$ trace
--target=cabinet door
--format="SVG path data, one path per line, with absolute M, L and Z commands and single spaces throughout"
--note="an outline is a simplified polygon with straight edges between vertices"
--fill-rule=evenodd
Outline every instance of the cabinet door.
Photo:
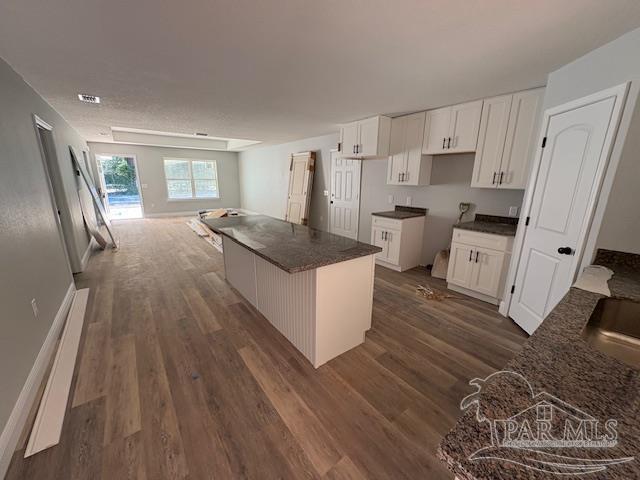
M 469 286 L 473 264 L 472 261 L 473 247 L 463 244 L 452 243 L 450 253 L 447 277 L 446 282 L 465 287 Z
M 483 103 L 483 100 L 457 105 L 451 107 L 451 125 L 450 129 L 451 147 L 446 150 L 450 153 L 465 152 L 472 152 L 476 150 L 479 129 Z
M 386 230 L 387 246 L 387 252 L 386 261 L 395 265 L 399 265 L 400 250 L 401 238 L 401 232 L 396 230 Z
M 407 117 L 398 117 L 393 119 L 391 123 L 390 146 L 388 168 L 387 184 L 398 185 L 402 183 L 401 178 L 406 169 L 406 155 L 405 142 L 407 121 Z
M 481 249 L 475 248 L 472 260 L 472 270 L 470 282 L 468 288 L 475 291 L 495 298 L 499 297 L 499 291 L 501 280 L 505 253 L 488 249 Z
M 378 156 L 378 141 L 379 117 L 373 117 L 359 122 L 359 145 L 358 156 Z
M 482 111 L 477 147 L 475 156 L 471 187 L 496 188 L 499 176 L 506 138 L 513 95 L 505 95 L 485 100 Z
M 403 180 L 403 184 L 412 185 L 419 185 L 421 180 L 422 154 L 422 148 L 426 115 L 425 112 L 418 113 L 406 116 L 405 141 L 404 149 L 406 153 L 405 170 Z
M 423 154 L 435 154 L 446 153 L 446 142 L 449 136 L 451 117 L 451 106 L 439 109 L 433 110 L 426 112 L 426 120 L 424 137 Z
M 525 189 L 531 160 L 534 154 L 539 122 L 539 114 L 543 100 L 544 88 L 515 93 L 513 99 L 501 168 L 502 180 L 498 188 L 517 189 Z
M 354 122 L 343 126 L 341 130 L 342 144 L 342 156 L 347 157 L 351 157 L 355 156 L 355 147 L 359 142 L 358 135 L 358 131 L 359 131 L 357 122 Z
M 378 227 L 372 227 L 371 244 L 382 248 L 382 251 L 376 254 L 376 258 L 387 261 L 388 253 L 388 242 L 384 238 L 385 229 Z

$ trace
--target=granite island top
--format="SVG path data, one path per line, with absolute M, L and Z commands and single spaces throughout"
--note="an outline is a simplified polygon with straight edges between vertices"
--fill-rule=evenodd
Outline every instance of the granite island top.
M 214 218 L 202 220 L 210 229 L 230 239 L 271 263 L 290 273 L 295 273 L 378 253 L 382 248 L 309 227 L 288 222 L 264 215 L 252 215 L 250 216 Z
M 640 478 L 640 372 L 594 349 L 582 339 L 581 334 L 599 300 L 606 296 L 572 287 L 547 318 L 524 345 L 522 351 L 502 369 L 517 373 L 526 378 L 535 394 L 544 392 L 569 404 L 569 408 L 579 415 L 588 415 L 602 422 L 612 418 L 617 421 L 617 445 L 609 448 L 553 449 L 550 453 L 582 459 L 586 458 L 602 460 L 635 457 L 632 461 L 607 466 L 606 470 L 594 471 L 578 478 L 599 479 L 623 479 Z M 513 462 L 526 463 L 532 459 L 549 461 L 549 457 L 537 457 L 526 450 L 508 449 L 509 461 L 494 459 L 469 459 L 475 452 L 492 444 L 488 422 L 477 422 L 475 405 L 466 411 L 439 445 L 438 454 L 459 479 L 524 479 L 563 478 L 567 477 L 525 467 Z M 484 384 L 478 400 L 485 418 L 503 419 L 519 414 L 531 405 L 531 394 L 516 375 L 501 375 Z M 600 250 L 593 264 L 608 266 L 615 273 L 608 282 L 611 297 L 640 301 L 640 255 L 636 255 Z M 474 393 L 475 387 L 469 386 L 469 394 Z M 555 456 L 551 461 L 561 461 Z
M 373 212 L 372 215 L 387 218 L 397 219 L 401 220 L 411 218 L 421 217 L 426 216 L 427 212 L 427 208 L 405 206 L 397 205 L 394 210 L 390 211 L 377 212 Z
M 465 222 L 454 225 L 454 228 L 493 234 L 507 236 L 515 236 L 519 218 L 477 214 L 474 221 Z

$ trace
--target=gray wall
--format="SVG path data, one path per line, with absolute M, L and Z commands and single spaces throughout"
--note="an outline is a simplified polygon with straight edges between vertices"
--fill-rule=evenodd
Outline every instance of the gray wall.
M 482 189 L 470 188 L 474 154 L 461 154 L 434 157 L 432 176 L 432 185 L 420 187 L 386 186 L 387 159 L 364 160 L 362 164 L 361 203 L 359 230 L 359 241 L 370 242 L 371 212 L 392 209 L 395 204 L 405 204 L 408 196 L 412 197 L 412 205 L 429 208 L 429 214 L 426 221 L 423 251 L 423 263 L 430 264 L 438 251 L 449 246 L 453 227 L 458 215 L 458 204 L 463 201 L 474 203 L 473 210 L 464 218 L 471 219 L 474 212 L 502 215 L 508 215 L 509 206 L 521 207 L 524 191 Z M 336 147 L 339 135 L 333 134 L 279 145 L 252 149 L 240 154 L 240 179 L 243 208 L 281 218 L 285 216 L 290 153 L 308 150 L 317 150 L 319 162 L 316 169 L 312 198 L 310 225 L 324 230 L 328 229 L 328 197 L 323 197 L 323 190 L 330 189 L 330 149 Z M 388 203 L 388 195 L 394 195 L 393 205 Z
M 67 198 L 72 212 L 64 212 L 63 222 L 73 217 L 76 235 L 74 239 L 77 250 L 68 253 L 76 258 L 85 251 L 88 241 L 82 223 L 74 175 L 71 168 L 68 146 L 72 145 L 79 154 L 87 147 L 82 138 L 35 92 L 4 61 L 0 59 L 0 170 L 0 381 L 0 429 L 4 426 L 32 367 L 67 290 L 73 279 L 64 254 L 63 245 L 58 232 L 32 117 L 34 113 L 53 126 L 56 152 L 64 182 L 72 187 Z M 35 319 L 30 303 L 34 297 L 37 301 L 40 315 Z
M 316 151 L 316 164 L 310 210 L 310 225 L 318 229 L 327 230 L 328 224 L 328 197 L 323 196 L 323 190 L 330 190 L 330 150 L 337 148 L 339 135 L 336 133 L 328 135 L 310 138 L 288 143 L 272 146 L 254 148 L 240 153 L 240 180 L 242 200 L 241 204 L 243 208 L 278 218 L 284 218 L 286 211 L 286 200 L 288 189 L 290 154 L 307 151 Z
M 596 213 L 596 219 L 601 215 L 602 221 L 595 245 L 597 247 L 636 253 L 640 254 L 640 208 L 638 208 L 638 185 L 640 181 L 640 105 L 636 104 L 640 87 L 640 29 L 636 29 L 608 44 L 595 50 L 550 74 L 545 95 L 545 109 L 629 81 L 631 85 L 619 131 L 611 158 L 610 167 L 603 185 L 603 194 Z M 611 192 L 607 199 L 606 193 L 609 188 Z
M 223 152 L 217 151 L 131 145 L 110 143 L 94 143 L 89 143 L 94 162 L 95 155 L 106 154 L 112 154 L 135 155 L 138 168 L 139 182 L 143 185 L 142 192 L 145 215 L 149 216 L 185 212 L 193 212 L 198 210 L 222 207 L 231 207 L 236 208 L 240 206 L 240 198 L 238 172 L 238 154 L 234 152 Z M 202 159 L 212 159 L 217 161 L 220 195 L 220 199 L 188 200 L 168 200 L 163 163 L 163 157 Z

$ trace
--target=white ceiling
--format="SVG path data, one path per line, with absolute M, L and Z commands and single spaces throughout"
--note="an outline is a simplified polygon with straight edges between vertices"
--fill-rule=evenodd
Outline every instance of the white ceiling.
M 376 114 L 415 111 L 452 103 L 542 85 L 548 72 L 640 25 L 640 0 L 237 0 L 2 0 L 0 7 L 0 55 L 89 140 L 106 141 L 98 132 L 108 132 L 111 126 L 184 133 L 207 132 L 212 136 L 253 139 L 273 143 L 328 133 L 337 129 L 336 124 Z M 98 106 L 79 103 L 77 93 L 99 94 L 103 102 Z

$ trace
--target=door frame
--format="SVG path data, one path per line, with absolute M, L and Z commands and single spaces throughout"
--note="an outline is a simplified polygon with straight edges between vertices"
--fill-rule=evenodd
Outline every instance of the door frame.
M 336 148 L 332 148 L 329 155 L 330 165 L 330 184 L 328 206 L 328 230 L 331 234 L 332 216 L 332 210 L 331 205 L 333 193 L 334 193 L 332 187 L 334 176 L 334 168 L 332 158 L 332 154 L 335 153 L 340 154 L 340 150 Z M 358 211 L 355 234 L 356 236 L 355 240 L 358 241 L 359 235 L 359 231 L 361 204 L 361 193 L 362 171 L 362 164 L 363 160 L 359 159 L 345 158 L 348 160 L 356 160 L 360 162 L 358 187 L 359 185 L 357 211 Z
M 140 172 L 138 166 L 136 154 L 108 153 L 98 153 L 94 155 L 96 166 L 97 175 L 99 176 L 98 181 L 102 189 L 103 182 L 106 186 L 103 170 L 101 165 L 99 165 L 100 159 L 97 157 L 119 157 L 132 158 L 136 173 L 136 185 L 138 189 L 140 201 L 142 217 L 140 218 L 145 218 L 144 200 L 140 180 Z M 110 214 L 109 208 L 108 195 L 105 187 L 104 197 L 106 205 L 104 205 L 106 213 Z
M 609 166 L 629 88 L 630 82 L 625 83 L 549 108 L 544 111 L 533 163 L 525 192 L 524 200 L 513 246 L 512 255 L 499 311 L 504 316 L 508 316 L 512 297 L 511 290 L 516 278 L 526 232 L 526 218 L 530 216 L 531 209 L 543 153 L 542 142 L 547 134 L 551 117 L 560 114 L 598 102 L 615 96 L 616 100 L 611 116 L 615 123 L 611 123 L 603 142 L 608 146 L 606 151 L 601 152 L 600 160 L 596 173 L 594 186 L 591 192 L 581 230 L 581 234 L 575 249 L 573 270 L 574 280 L 577 272 L 583 267 L 591 263 L 596 245 L 589 240 L 598 233 L 602 218 L 596 218 L 595 213 L 603 188 L 603 182 Z M 605 191 L 607 197 L 610 191 Z

